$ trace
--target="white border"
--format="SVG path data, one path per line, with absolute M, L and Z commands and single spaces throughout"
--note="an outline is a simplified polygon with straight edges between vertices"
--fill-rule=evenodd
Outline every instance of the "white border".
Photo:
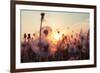
M 79 8 L 73 8 L 65 7 L 67 8 L 63 7 L 57 7 L 43 6 L 39 6 L 31 5 L 33 6 L 29 5 L 16 5 L 16 15 L 15 13 L 16 17 L 16 49 L 15 47 L 16 51 L 15 49 L 16 53 L 16 63 L 15 61 L 16 65 L 16 69 L 30 68 L 34 68 L 47 67 L 53 67 L 57 66 L 55 67 L 60 66 L 67 66 L 82 65 L 93 64 L 94 62 L 94 19 L 93 21 L 94 17 L 94 14 L 93 9 L 89 9 Z M 90 43 L 90 60 L 86 60 L 82 61 L 83 60 L 73 61 L 63 61 L 59 62 L 61 61 L 51 62 L 43 62 L 35 63 L 37 62 L 31 63 L 20 63 L 20 53 L 21 55 L 20 50 L 20 11 L 21 9 L 34 10 L 40 10 L 55 11 L 65 11 L 69 12 L 67 11 L 74 12 L 86 12 L 90 13 L 90 40 L 91 38 Z

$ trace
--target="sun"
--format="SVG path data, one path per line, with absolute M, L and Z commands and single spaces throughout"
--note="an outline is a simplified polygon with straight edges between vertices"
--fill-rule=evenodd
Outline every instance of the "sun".
M 54 40 L 59 41 L 61 37 L 61 34 L 57 33 L 55 33 L 53 34 Z
M 56 45 L 62 38 L 62 33 L 59 31 L 53 31 L 47 38 L 52 44 Z
M 62 35 L 61 33 L 57 32 L 53 32 L 52 35 L 52 40 L 54 44 L 55 42 L 55 44 L 61 39 Z

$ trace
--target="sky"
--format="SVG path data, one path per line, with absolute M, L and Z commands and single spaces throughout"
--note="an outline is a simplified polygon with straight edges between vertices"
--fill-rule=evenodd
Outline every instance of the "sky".
M 40 25 L 41 15 L 40 15 L 42 12 L 45 13 L 44 19 L 43 22 L 42 27 L 45 26 L 50 26 L 54 32 L 55 31 L 58 30 L 62 32 L 67 34 L 71 32 L 71 31 L 78 32 L 79 32 L 80 29 L 84 29 L 82 30 L 87 31 L 89 28 L 89 22 L 90 14 L 88 13 L 84 13 L 68 12 L 61 12 L 57 11 L 59 12 L 46 11 L 42 11 L 26 10 L 21 10 L 21 16 L 20 14 L 21 20 L 21 37 L 23 37 L 23 34 L 26 33 L 31 33 L 29 34 L 38 33 L 39 31 Z

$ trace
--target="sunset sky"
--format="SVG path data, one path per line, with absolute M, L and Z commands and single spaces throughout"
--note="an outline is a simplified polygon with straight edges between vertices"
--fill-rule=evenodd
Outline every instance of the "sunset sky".
M 39 32 L 40 24 L 41 15 L 39 15 L 43 12 L 45 13 L 43 24 L 43 26 L 50 26 L 54 32 L 55 31 L 58 30 L 66 34 L 70 33 L 73 29 L 74 32 L 77 32 L 82 28 L 85 32 L 88 28 L 89 30 L 89 22 L 90 14 L 88 13 L 83 13 L 67 12 L 58 12 L 44 11 L 39 11 L 25 10 L 21 10 L 21 37 L 23 37 L 23 34 L 26 33 L 35 33 Z

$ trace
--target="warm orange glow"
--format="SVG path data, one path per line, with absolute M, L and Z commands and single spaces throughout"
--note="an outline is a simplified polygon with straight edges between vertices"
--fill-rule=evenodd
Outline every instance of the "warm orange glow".
M 60 40 L 62 35 L 61 34 L 56 32 L 57 33 L 53 33 L 53 37 L 55 41 L 59 41 Z
M 48 36 L 48 40 L 52 42 L 52 44 L 56 45 L 62 38 L 62 34 L 57 32 L 58 31 L 54 31 Z

